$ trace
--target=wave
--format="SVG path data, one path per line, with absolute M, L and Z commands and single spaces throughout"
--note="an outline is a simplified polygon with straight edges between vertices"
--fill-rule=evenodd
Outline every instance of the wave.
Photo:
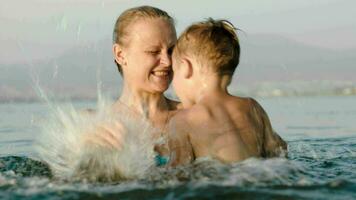
M 50 170 L 49 166 L 40 161 L 32 159 L 27 157 L 15 156 L 8 156 L 4 157 L 0 157 L 0 172 L 4 173 L 5 172 L 11 172 L 19 176 L 28 177 L 38 176 L 51 178 L 52 176 L 51 170 Z
M 332 179 L 310 172 L 316 163 L 299 163 L 292 160 L 283 158 L 265 159 L 252 158 L 239 163 L 228 165 L 223 164 L 208 158 L 202 158 L 189 165 L 173 168 L 157 168 L 151 171 L 144 177 L 134 180 L 127 180 L 114 183 L 94 183 L 83 181 L 68 182 L 49 178 L 48 173 L 48 167 L 42 163 L 25 157 L 15 157 L 11 156 L 0 158 L 2 165 L 0 175 L 0 198 L 33 199 L 57 199 L 59 194 L 62 199 L 168 199 L 282 199 L 342 199 L 355 197 L 354 189 L 356 185 L 353 181 L 340 178 Z M 330 174 L 342 174 L 330 170 Z M 325 161 L 317 162 L 316 164 L 321 164 Z M 30 169 L 31 173 L 26 169 Z

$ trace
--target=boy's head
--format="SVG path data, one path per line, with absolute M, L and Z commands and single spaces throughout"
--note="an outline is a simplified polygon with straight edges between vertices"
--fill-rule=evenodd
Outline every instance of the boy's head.
M 228 20 L 214 20 L 210 18 L 208 20 L 196 23 L 188 27 L 179 37 L 173 52 L 173 68 L 175 75 L 173 82 L 173 84 L 178 95 L 181 99 L 182 94 L 189 93 L 190 87 L 183 82 L 188 82 L 180 79 L 185 77 L 188 78 L 194 74 L 214 74 L 220 77 L 226 75 L 231 78 L 239 62 L 240 52 L 240 47 L 237 35 L 235 31 L 236 29 Z
M 233 75 L 234 72 L 239 62 L 240 52 L 240 47 L 237 35 L 235 31 L 237 29 L 228 20 L 214 20 L 210 17 L 208 20 L 196 23 L 188 27 L 180 36 L 176 44 L 175 50 L 175 58 L 180 58 L 187 55 L 195 59 L 205 68 L 204 71 L 209 71 L 218 73 L 220 75 Z

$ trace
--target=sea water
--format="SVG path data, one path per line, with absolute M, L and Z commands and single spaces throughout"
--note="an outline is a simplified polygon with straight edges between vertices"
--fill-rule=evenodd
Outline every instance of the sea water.
M 190 165 L 172 169 L 163 167 L 144 170 L 144 175 L 135 178 L 108 182 L 93 182 L 82 180 L 64 180 L 56 178 L 49 168 L 48 161 L 44 162 L 36 147 L 36 141 L 43 129 L 39 125 L 45 119 L 50 119 L 48 106 L 41 103 L 8 103 L 0 104 L 0 199 L 356 199 L 356 96 L 326 96 L 322 97 L 285 97 L 257 99 L 265 109 L 269 115 L 274 128 L 288 143 L 289 152 L 287 160 L 283 158 L 263 159 L 252 158 L 242 162 L 229 165 L 225 165 L 210 159 L 200 159 Z M 79 110 L 96 107 L 96 102 L 73 102 L 74 110 Z

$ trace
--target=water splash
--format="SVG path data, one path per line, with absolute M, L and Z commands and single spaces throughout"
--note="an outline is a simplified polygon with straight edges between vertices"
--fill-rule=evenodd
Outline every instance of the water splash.
M 129 110 L 122 109 L 120 112 L 111 112 L 112 101 L 99 95 L 98 107 L 95 112 L 90 113 L 76 110 L 71 103 L 60 104 L 50 100 L 46 94 L 37 86 L 37 91 L 40 97 L 46 101 L 49 108 L 49 117 L 40 126 L 42 130 L 40 135 L 37 140 L 37 147 L 40 158 L 49 165 L 54 176 L 59 179 L 98 181 L 118 181 L 126 179 L 135 179 L 144 177 L 151 168 L 154 167 L 154 140 L 152 136 L 153 129 L 148 122 L 144 119 L 133 118 Z M 94 145 L 84 142 L 87 137 L 95 133 L 95 128 L 103 124 L 113 124 L 117 122 L 121 123 L 125 128 L 125 134 L 122 149 L 114 149 L 109 147 Z
M 82 25 L 80 22 L 77 27 L 77 31 L 76 36 L 77 41 L 78 41 L 81 35 Z
M 289 145 L 288 159 L 250 159 L 243 162 L 226 165 L 210 160 L 199 160 L 189 165 L 175 168 L 155 168 L 147 170 L 140 169 L 143 175 L 137 179 L 121 181 L 113 183 L 104 183 L 80 181 L 64 181 L 41 176 L 48 170 L 37 162 L 32 162 L 26 159 L 14 159 L 6 157 L 0 157 L 0 199 L 58 199 L 58 195 L 63 199 L 125 199 L 250 199 L 356 199 L 356 170 L 356 139 L 354 126 L 349 126 L 350 121 L 356 115 L 352 107 L 354 98 L 332 101 L 331 97 L 326 101 L 302 98 L 301 102 L 305 104 L 304 112 L 294 106 L 294 110 L 284 109 L 292 106 L 301 100 L 292 98 L 276 101 L 273 98 L 264 102 L 274 101 L 273 105 L 278 106 L 280 116 L 275 118 L 288 127 L 282 131 Z M 335 119 L 338 126 L 318 123 L 325 118 L 330 119 Z M 336 105 L 336 102 L 342 102 L 343 107 L 330 107 L 326 111 L 323 105 Z M 29 104 L 17 105 L 16 110 L 21 110 Z M 51 101 L 55 108 L 59 106 L 65 110 L 63 105 Z M 317 135 L 308 135 L 309 130 L 317 130 Z M 130 162 L 137 157 L 132 155 L 127 157 Z M 12 146 L 8 152 L 15 152 L 16 146 Z M 349 133 L 346 138 L 344 132 L 345 125 Z M 319 118 L 309 118 L 311 114 Z M 133 144 L 137 144 L 136 140 L 130 140 Z M 91 168 L 83 168 L 89 172 Z M 12 130 L 4 126 L 3 129 Z M 315 102 L 322 106 L 317 107 Z M 97 153 L 98 160 L 101 154 Z M 292 117 L 289 113 L 295 113 Z M 94 162 L 94 166 L 98 164 Z
M 53 79 L 57 78 L 58 74 L 58 69 L 59 67 L 56 61 L 54 61 L 54 73 L 53 71 L 52 79 Z

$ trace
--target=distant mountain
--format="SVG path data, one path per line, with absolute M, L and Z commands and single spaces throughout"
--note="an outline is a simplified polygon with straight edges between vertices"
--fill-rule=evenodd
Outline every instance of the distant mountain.
M 319 48 L 310 46 L 282 37 L 274 35 L 247 35 L 241 32 L 240 36 L 241 48 L 241 61 L 237 71 L 236 76 L 233 80 L 232 87 L 238 87 L 239 85 L 254 86 L 268 82 L 311 81 L 324 81 L 322 80 L 356 82 L 355 74 L 356 50 L 340 51 Z M 31 64 L 0 66 L 0 101 L 15 99 L 19 100 L 24 99 L 29 100 L 36 99 L 36 95 L 31 88 L 35 79 L 39 81 L 41 85 L 60 96 L 66 96 L 74 98 L 95 98 L 96 94 L 97 78 L 100 77 L 104 90 L 118 95 L 121 82 L 120 76 L 113 61 L 111 50 L 111 39 L 105 39 L 92 44 L 88 46 L 78 46 L 68 51 L 54 59 L 46 60 Z
M 238 68 L 238 74 L 237 75 L 242 82 L 279 81 L 300 80 L 304 80 L 308 81 L 313 80 L 341 80 L 356 81 L 356 77 L 351 74 L 355 74 L 356 70 L 355 64 L 356 62 L 356 50 L 341 51 L 326 49 L 310 46 L 282 37 L 274 35 L 245 35 L 241 34 L 241 62 Z
M 100 80 L 104 89 L 117 93 L 119 92 L 121 79 L 113 60 L 111 50 L 111 43 L 108 39 L 104 41 L 100 41 L 89 46 L 84 46 L 76 47 L 68 51 L 54 59 L 46 60 L 39 62 L 30 64 L 16 65 L 0 66 L 0 101 L 12 99 L 19 100 L 23 99 L 28 100 L 36 100 L 37 96 L 32 89 L 35 82 L 39 82 L 40 86 L 54 93 L 59 96 L 65 96 L 75 98 L 87 98 L 91 99 L 96 97 L 96 92 L 98 80 Z

